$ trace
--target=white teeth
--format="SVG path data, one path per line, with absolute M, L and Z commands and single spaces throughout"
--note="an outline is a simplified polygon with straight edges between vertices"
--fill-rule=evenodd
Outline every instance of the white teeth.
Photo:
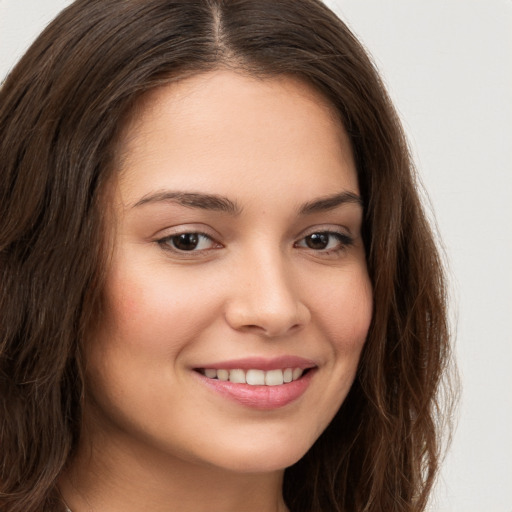
M 254 385 L 264 385 L 265 383 L 265 371 L 261 370 L 252 369 L 247 371 L 246 376 L 246 380 L 247 384 Z
M 296 380 L 301 377 L 303 373 L 303 369 L 299 368 L 295 368 L 293 371 L 292 375 L 292 379 L 295 380 Z
M 279 369 L 275 370 L 271 370 L 266 372 L 265 377 L 265 384 L 268 386 L 274 386 L 283 384 L 284 381 L 283 376 L 283 371 Z
M 288 383 L 292 381 L 293 379 L 293 370 L 292 368 L 288 368 L 284 370 L 283 375 L 283 379 L 284 383 Z
M 220 380 L 224 381 L 228 381 L 229 377 L 229 371 L 224 369 L 220 369 L 218 370 L 217 371 L 217 378 Z
M 276 386 L 292 382 L 300 378 L 303 374 L 304 370 L 300 368 L 288 368 L 284 369 L 277 369 L 265 371 L 257 369 L 250 369 L 246 371 L 242 369 L 205 369 L 200 371 L 208 378 L 240 384 Z
M 229 381 L 235 383 L 246 383 L 246 378 L 244 370 L 238 369 L 234 369 L 229 371 Z

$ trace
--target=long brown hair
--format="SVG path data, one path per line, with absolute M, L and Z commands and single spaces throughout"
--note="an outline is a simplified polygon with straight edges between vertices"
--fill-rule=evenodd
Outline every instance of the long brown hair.
M 364 236 L 374 295 L 374 314 L 355 384 L 334 420 L 305 456 L 285 472 L 284 497 L 292 512 L 344 511 L 349 512 L 418 512 L 424 510 L 438 467 L 440 452 L 438 395 L 449 353 L 444 277 L 436 245 L 419 200 L 412 164 L 400 123 L 370 59 L 347 27 L 319 0 L 77 0 L 46 29 L 7 78 L 0 92 L 0 506 L 3 512 L 40 512 L 60 509 L 56 497 L 56 481 L 79 440 L 84 383 L 81 349 L 92 323 L 101 313 L 101 298 L 108 253 L 105 243 L 108 186 L 115 172 L 116 140 L 125 120 L 144 91 L 187 75 L 226 66 L 260 77 L 290 74 L 310 83 L 333 104 L 351 140 L 365 207 Z

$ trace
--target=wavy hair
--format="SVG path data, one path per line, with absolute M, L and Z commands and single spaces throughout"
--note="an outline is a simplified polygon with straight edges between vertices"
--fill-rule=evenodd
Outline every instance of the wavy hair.
M 363 232 L 374 295 L 374 315 L 355 381 L 335 419 L 303 458 L 285 471 L 284 494 L 286 502 L 292 512 L 419 512 L 424 510 L 438 467 L 441 452 L 439 392 L 450 356 L 444 275 L 435 240 L 421 206 L 413 167 L 400 122 L 371 60 L 348 28 L 318 0 L 77 0 L 51 23 L 8 76 L 0 92 L 0 509 L 5 512 L 45 512 L 61 510 L 55 483 L 79 441 L 84 387 L 81 348 L 100 312 L 109 248 L 105 245 L 108 215 L 108 187 L 115 175 L 116 145 L 120 131 L 142 95 L 155 87 L 196 73 L 227 67 L 260 78 L 289 74 L 311 84 L 333 105 L 352 143 L 365 210 Z

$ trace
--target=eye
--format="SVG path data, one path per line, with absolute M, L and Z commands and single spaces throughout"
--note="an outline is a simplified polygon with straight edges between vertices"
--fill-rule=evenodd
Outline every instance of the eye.
M 329 252 L 332 251 L 341 250 L 346 247 L 352 245 L 353 239 L 349 236 L 342 233 L 331 231 L 322 231 L 320 232 L 315 232 L 308 235 L 295 244 L 297 247 L 301 247 L 311 249 L 315 251 Z
M 217 246 L 213 239 L 204 233 L 194 232 L 187 232 L 185 233 L 181 233 L 166 237 L 157 242 L 165 248 L 165 249 L 172 250 L 179 252 L 193 252 L 211 249 Z

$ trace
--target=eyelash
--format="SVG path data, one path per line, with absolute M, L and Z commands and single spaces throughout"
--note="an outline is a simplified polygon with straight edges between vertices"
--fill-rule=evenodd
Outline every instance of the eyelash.
M 337 254 L 345 250 L 349 247 L 353 245 L 354 239 L 350 236 L 346 234 L 337 231 L 329 230 L 316 230 L 311 232 L 303 237 L 299 241 L 294 244 L 295 247 L 305 247 L 298 244 L 314 236 L 327 236 L 330 238 L 335 238 L 338 242 L 337 246 L 332 248 L 326 249 L 318 249 L 318 250 L 308 246 L 308 248 L 323 255 Z
M 203 254 L 207 251 L 214 249 L 223 247 L 220 243 L 216 242 L 211 236 L 205 233 L 197 231 L 184 231 L 167 236 L 155 241 L 165 250 L 183 256 L 191 256 L 195 253 Z M 331 230 L 315 230 L 305 235 L 301 239 L 294 243 L 294 247 L 309 249 L 316 253 L 324 255 L 338 254 L 354 244 L 354 239 L 347 234 Z M 200 249 L 194 248 L 190 250 L 180 249 L 175 245 L 175 241 L 180 237 L 185 237 L 188 236 L 196 236 L 200 245 L 201 239 L 205 240 L 209 240 L 213 247 Z M 307 245 L 301 245 L 301 243 L 307 244 L 307 239 L 316 235 L 319 237 L 329 237 L 327 247 L 331 242 L 334 237 L 338 243 L 335 247 L 330 248 L 316 249 Z
M 182 255 L 186 255 L 190 253 L 202 253 L 205 251 L 211 250 L 213 248 L 188 250 L 180 249 L 175 246 L 173 248 L 174 242 L 172 242 L 180 237 L 191 236 L 195 235 L 198 239 L 205 239 L 209 240 L 213 244 L 217 244 L 219 248 L 223 246 L 219 244 L 208 234 L 197 231 L 183 231 L 185 232 L 176 233 L 158 240 L 157 242 L 164 250 L 173 252 Z

